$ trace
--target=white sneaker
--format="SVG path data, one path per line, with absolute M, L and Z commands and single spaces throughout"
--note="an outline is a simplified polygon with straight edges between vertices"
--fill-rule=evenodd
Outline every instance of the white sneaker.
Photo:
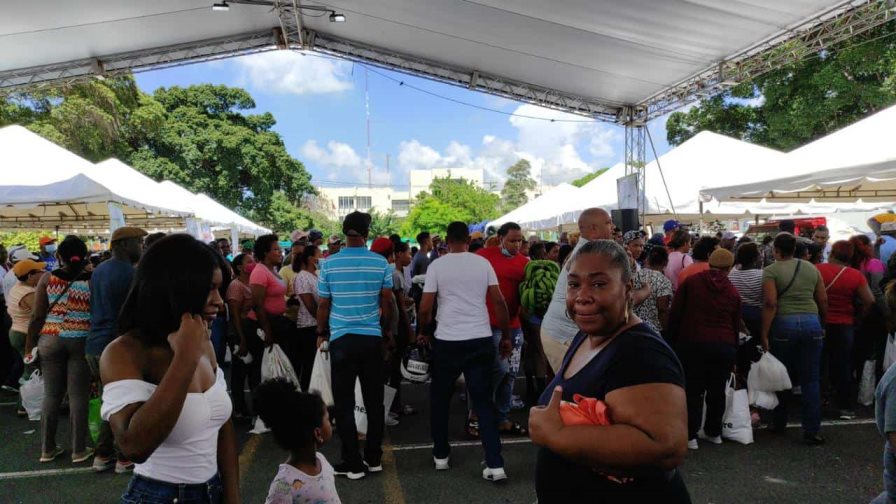
M 385 421 L 385 425 L 389 427 L 393 427 L 399 425 L 399 421 L 396 417 L 388 416 Z
M 699 448 L 698 442 L 697 439 L 692 439 L 688 441 L 688 449 L 691 450 L 698 450 Z
M 433 457 L 436 471 L 447 470 L 450 468 L 449 463 L 449 457 L 442 459 L 436 458 L 438 457 Z
M 508 479 L 504 468 L 490 468 L 486 467 L 483 471 L 483 478 L 490 481 L 495 482 L 504 480 Z
M 713 437 L 708 436 L 701 430 L 698 434 L 699 439 L 709 442 L 713 444 L 720 445 L 723 443 L 721 436 L 717 436 Z
M 364 464 L 367 470 L 367 472 L 372 473 L 378 473 L 383 471 L 383 467 L 381 462 L 379 465 L 377 465 L 371 466 L 367 461 L 363 461 Z

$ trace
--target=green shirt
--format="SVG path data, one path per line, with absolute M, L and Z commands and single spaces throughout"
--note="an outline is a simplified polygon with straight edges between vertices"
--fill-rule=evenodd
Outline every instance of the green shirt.
M 811 263 L 803 260 L 796 259 L 792 260 L 778 261 L 766 267 L 763 271 L 763 283 L 769 280 L 774 280 L 778 294 L 778 302 L 777 315 L 805 314 L 818 314 L 818 309 L 814 295 L 817 283 L 821 280 L 819 270 Z M 782 295 L 780 294 L 792 280 L 794 280 L 789 289 Z M 794 272 L 798 263 L 802 263 L 795 279 Z

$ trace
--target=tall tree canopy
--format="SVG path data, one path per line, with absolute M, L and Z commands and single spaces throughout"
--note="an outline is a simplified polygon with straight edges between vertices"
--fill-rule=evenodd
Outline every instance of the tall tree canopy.
M 495 218 L 499 215 L 499 196 L 477 186 L 473 182 L 463 179 L 437 178 L 430 184 L 430 191 L 421 193 L 401 228 L 405 236 L 413 236 L 422 231 L 443 234 L 452 221 L 460 221 L 468 223 L 474 223 Z
M 788 151 L 828 134 L 896 102 L 896 23 L 891 22 L 839 44 L 807 55 L 800 61 L 760 76 L 751 82 L 743 83 L 720 95 L 705 99 L 688 111 L 672 113 L 667 123 L 667 138 L 670 144 L 678 145 L 702 130 L 709 130 L 780 150 Z
M 527 191 L 533 191 L 536 187 L 536 182 L 531 175 L 531 166 L 528 160 L 522 159 L 507 169 L 507 179 L 501 192 L 501 197 L 502 211 L 507 212 L 511 211 L 525 204 L 528 200 Z
M 302 206 L 303 195 L 314 193 L 309 174 L 300 162 L 288 154 L 282 139 L 272 128 L 277 123 L 271 113 L 249 114 L 256 104 L 247 90 L 219 85 L 204 84 L 187 87 L 160 88 L 150 95 L 139 90 L 132 76 L 123 76 L 100 81 L 94 80 L 32 93 L 8 95 L 0 105 L 0 125 L 18 123 L 94 162 L 115 156 L 156 180 L 171 180 L 194 192 L 203 192 L 236 211 L 281 231 L 290 231 L 314 220 Z

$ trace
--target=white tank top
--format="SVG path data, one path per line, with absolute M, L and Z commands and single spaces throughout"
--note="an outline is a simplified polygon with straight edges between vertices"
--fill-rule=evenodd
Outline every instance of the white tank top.
M 18 281 L 10 291 L 8 299 L 6 301 L 7 307 L 7 311 L 12 321 L 11 329 L 23 333 L 27 333 L 32 311 L 32 309 L 25 310 L 21 305 L 21 300 L 30 293 L 34 293 L 36 289 L 22 282 Z
M 227 392 L 224 374 L 219 365 L 216 375 L 216 382 L 204 393 L 188 393 L 181 413 L 173 429 L 165 440 L 143 464 L 136 464 L 134 472 L 144 477 L 175 484 L 190 484 L 205 483 L 217 474 L 217 441 L 220 428 L 230 418 L 232 411 L 231 400 Z M 158 386 L 141 380 L 128 379 L 110 383 L 104 386 L 101 416 L 105 421 L 130 404 L 147 401 Z

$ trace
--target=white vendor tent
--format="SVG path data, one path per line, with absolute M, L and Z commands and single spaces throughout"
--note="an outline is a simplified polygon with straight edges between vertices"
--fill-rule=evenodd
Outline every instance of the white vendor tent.
M 66 229 L 105 229 L 109 227 L 110 215 L 109 203 L 119 205 L 126 221 L 167 225 L 173 220 L 183 220 L 190 212 L 144 193 L 139 186 L 133 186 L 137 181 L 133 174 L 122 170 L 102 169 L 65 149 L 20 126 L 14 125 L 0 129 L 0 164 L 4 178 L 0 182 L 0 228 L 44 228 L 57 226 Z
M 497 228 L 507 222 L 515 222 L 526 228 L 522 223 L 529 223 L 550 212 L 556 207 L 569 199 L 577 196 L 581 189 L 566 183 L 562 183 L 534 199 L 493 221 L 489 222 L 488 226 Z
M 256 236 L 271 233 L 271 230 L 255 224 L 238 214 L 203 194 L 194 194 L 173 182 L 167 180 L 159 183 L 162 189 L 170 193 L 172 197 L 181 200 L 183 205 L 194 213 L 196 219 L 202 223 L 208 225 L 213 229 L 229 229 L 236 227 L 239 233 Z
M 749 212 L 758 213 L 746 205 L 719 205 L 713 202 L 700 203 L 698 188 L 718 184 L 722 182 L 762 180 L 775 174 L 784 153 L 704 130 L 679 146 L 645 166 L 646 223 L 657 223 L 674 215 L 699 219 L 702 212 L 708 212 L 716 216 L 741 216 Z M 582 211 L 590 207 L 601 207 L 609 210 L 618 208 L 617 197 L 617 179 L 625 175 L 625 166 L 620 163 L 584 186 L 576 197 L 563 202 L 529 224 L 535 229 L 551 228 L 576 222 Z M 775 209 L 763 213 L 775 213 Z
M 747 183 L 719 185 L 699 191 L 702 199 L 737 202 L 776 202 L 792 204 L 805 202 L 854 204 L 860 207 L 868 207 L 881 202 L 892 204 L 896 199 L 896 145 L 893 141 L 893 133 L 896 129 L 896 106 L 884 110 L 793 151 L 782 158 L 779 169 L 771 176 Z M 787 173 L 785 177 L 774 176 Z

